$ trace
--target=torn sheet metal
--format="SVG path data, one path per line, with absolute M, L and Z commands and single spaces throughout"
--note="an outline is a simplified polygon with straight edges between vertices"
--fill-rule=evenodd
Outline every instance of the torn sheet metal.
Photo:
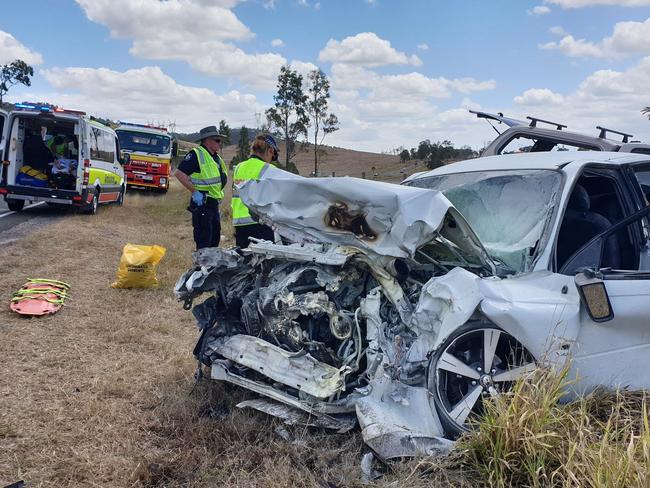
M 455 443 L 445 438 L 445 433 L 429 399 L 429 393 L 425 388 L 408 386 L 390 380 L 386 375 L 372 382 L 369 394 L 356 401 L 356 410 L 364 442 L 374 450 L 383 460 L 413 456 L 434 456 L 448 454 Z
M 241 402 L 237 404 L 237 408 L 251 408 L 275 417 L 283 419 L 285 424 L 290 425 L 301 425 L 320 428 L 324 428 L 336 431 L 338 433 L 344 433 L 349 431 L 357 425 L 357 421 L 355 415 L 345 414 L 334 415 L 320 414 L 309 414 L 283 404 L 263 399 L 256 399 Z
M 223 341 L 212 343 L 211 348 L 220 355 L 261 373 L 273 380 L 277 381 L 317 398 L 326 398 L 339 392 L 343 385 L 340 371 L 335 368 L 314 359 L 310 354 L 292 353 L 260 339 L 250 336 L 241 334 L 227 338 Z

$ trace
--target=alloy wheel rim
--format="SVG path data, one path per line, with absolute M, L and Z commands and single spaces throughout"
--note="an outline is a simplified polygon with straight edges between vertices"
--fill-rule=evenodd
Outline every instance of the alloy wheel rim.
M 455 423 L 461 430 L 469 430 L 468 420 L 483 413 L 483 399 L 487 397 L 495 397 L 511 388 L 515 381 L 536 369 L 534 358 L 514 337 L 499 329 L 488 327 L 468 331 L 460 335 L 447 345 L 435 364 L 434 385 L 429 385 L 429 390 L 437 395 L 440 404 L 451 421 Z

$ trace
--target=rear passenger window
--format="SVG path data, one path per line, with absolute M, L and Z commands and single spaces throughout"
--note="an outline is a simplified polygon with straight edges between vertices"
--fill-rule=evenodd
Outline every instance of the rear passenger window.
M 113 163 L 115 158 L 115 137 L 110 133 L 106 131 L 102 131 L 103 137 L 103 145 L 102 149 L 103 149 L 104 160 L 108 162 Z
M 115 158 L 115 139 L 112 134 L 97 127 L 91 127 L 90 148 L 90 155 L 92 159 L 104 161 L 109 163 L 113 163 Z

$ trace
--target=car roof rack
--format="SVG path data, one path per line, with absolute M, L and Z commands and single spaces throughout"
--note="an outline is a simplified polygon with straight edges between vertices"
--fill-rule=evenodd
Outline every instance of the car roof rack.
M 607 132 L 619 135 L 623 137 L 622 142 L 624 143 L 628 143 L 630 138 L 634 137 L 633 136 L 632 134 L 622 132 L 600 126 L 595 127 L 600 131 L 598 138 L 606 138 Z
M 550 121 L 535 117 L 528 116 L 527 119 L 531 120 L 529 127 L 537 127 L 538 122 L 547 124 L 555 126 L 557 130 L 562 130 L 562 128 L 567 128 L 567 125 L 562 124 Z

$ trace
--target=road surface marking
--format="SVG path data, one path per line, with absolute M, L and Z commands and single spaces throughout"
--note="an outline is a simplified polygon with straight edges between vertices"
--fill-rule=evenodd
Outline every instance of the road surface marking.
M 23 210 L 36 207 L 44 204 L 46 202 L 38 202 L 24 207 Z M 0 218 L 1 218 L 17 213 L 16 211 L 9 211 L 2 214 L 0 214 Z

